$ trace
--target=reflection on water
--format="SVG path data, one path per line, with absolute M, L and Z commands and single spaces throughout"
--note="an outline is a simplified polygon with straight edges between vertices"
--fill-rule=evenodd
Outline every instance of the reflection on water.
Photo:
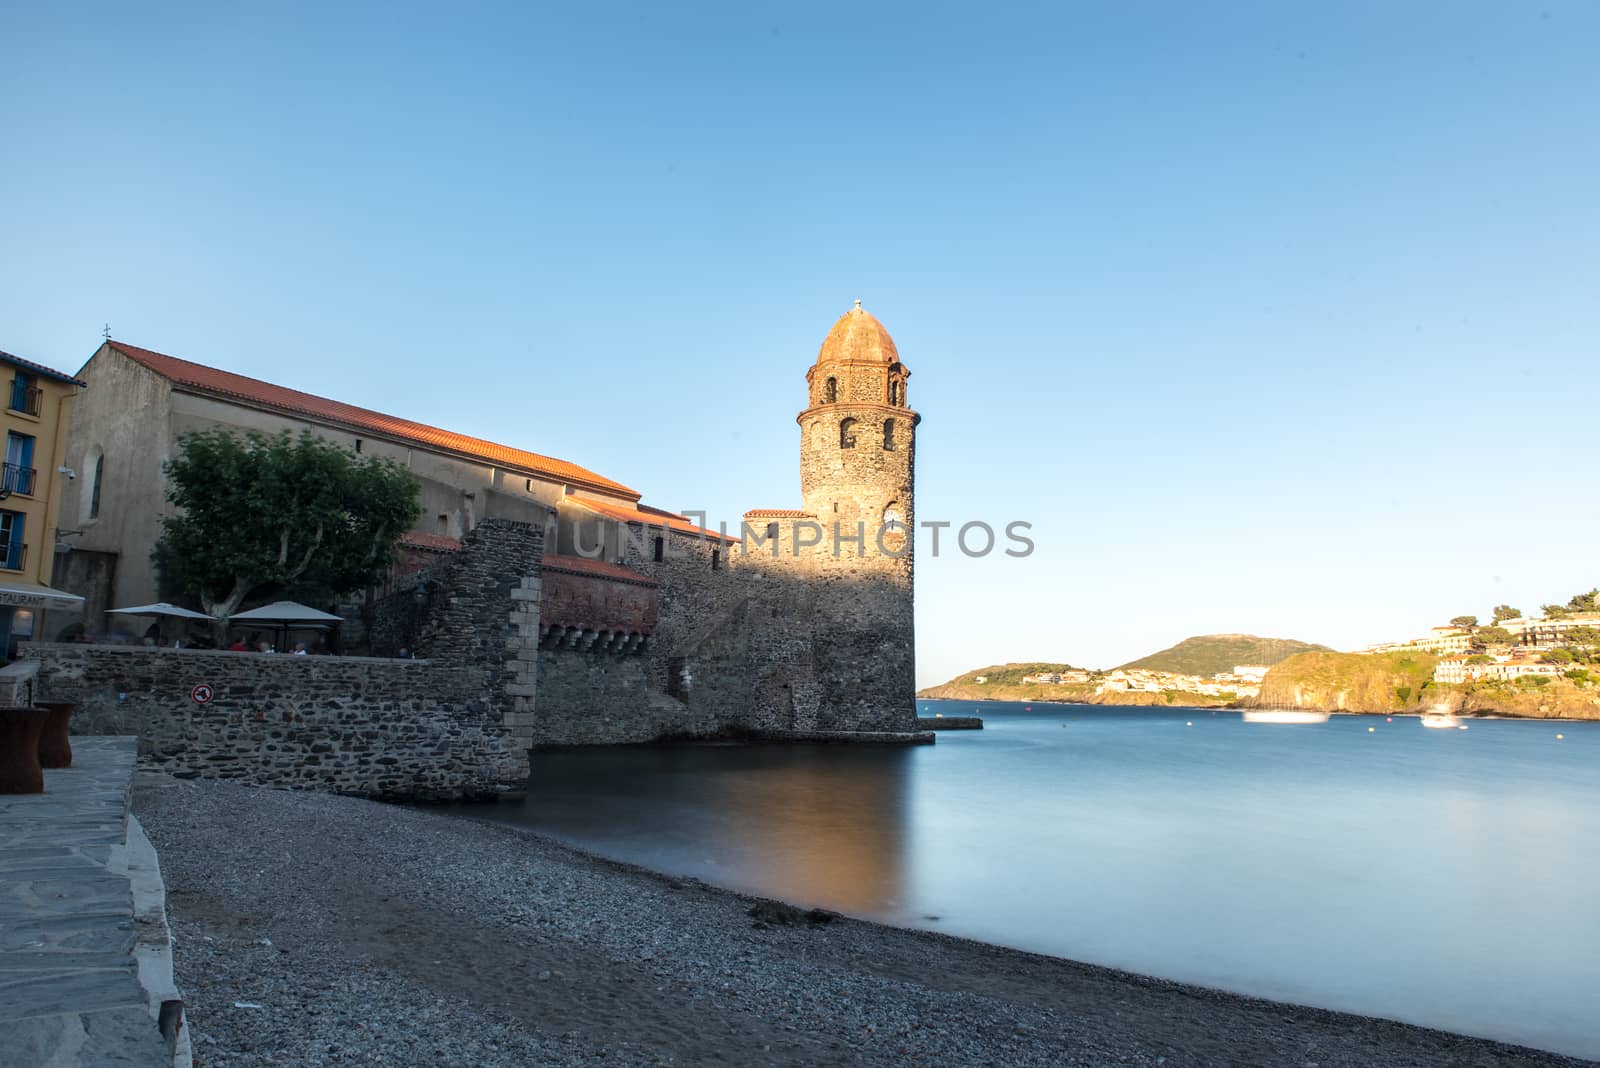
M 463 809 L 474 817 L 513 820 L 613 857 L 774 897 L 1263 996 L 1380 1015 L 1600 1058 L 1600 1021 L 1590 1003 L 1600 984 L 1600 911 L 1594 907 L 1600 864 L 1600 725 L 1477 720 L 1468 731 L 1424 730 L 1414 718 L 1336 717 L 1321 725 L 1245 724 L 1237 713 L 985 706 L 986 731 L 942 733 L 937 745 L 909 749 L 775 746 L 560 751 L 536 754 L 526 803 Z M 950 713 L 975 711 L 971 704 L 924 702 Z
M 533 825 L 590 848 L 667 871 L 779 895 L 786 900 L 867 916 L 897 907 L 904 896 L 906 789 L 910 751 L 897 747 L 767 746 L 733 747 L 725 746 L 611 749 L 534 753 L 528 798 L 522 805 L 499 805 L 473 813 Z

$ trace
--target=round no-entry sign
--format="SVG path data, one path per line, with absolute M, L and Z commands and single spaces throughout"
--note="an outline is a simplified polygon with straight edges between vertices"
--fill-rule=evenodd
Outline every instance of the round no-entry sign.
M 213 688 L 208 684 L 202 683 L 194 686 L 191 692 L 191 698 L 194 703 L 201 705 L 208 703 L 213 699 Z

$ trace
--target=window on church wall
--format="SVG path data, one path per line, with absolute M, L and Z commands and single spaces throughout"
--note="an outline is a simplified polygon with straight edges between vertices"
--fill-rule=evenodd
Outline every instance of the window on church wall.
M 896 448 L 894 439 L 895 423 L 893 419 L 889 419 L 884 422 L 883 429 L 883 447 L 885 451 L 892 451 Z
M 82 490 L 82 496 L 80 500 L 80 515 L 86 520 L 93 520 L 98 518 L 101 508 L 101 492 L 104 469 L 104 453 L 97 445 L 85 454 L 83 466 L 87 478 Z
M 91 477 L 90 492 L 89 518 L 97 518 L 100 512 L 104 465 L 104 455 L 96 457 Z
M 662 562 L 664 558 L 664 538 L 660 536 L 654 537 L 653 552 L 653 558 L 655 562 Z
M 857 441 L 853 431 L 856 424 L 855 418 L 846 418 L 840 422 L 840 449 L 853 449 Z
M 901 389 L 901 383 L 897 380 L 891 380 L 889 387 L 889 404 L 892 406 L 900 406 L 902 402 Z
M 824 403 L 830 404 L 837 403 L 838 397 L 838 386 L 837 379 L 833 377 L 826 378 L 823 393 L 823 397 Z
M 881 536 L 880 543 L 883 550 L 891 555 L 899 555 L 904 551 L 906 540 L 906 523 L 897 502 L 890 502 L 885 508 L 882 515 Z

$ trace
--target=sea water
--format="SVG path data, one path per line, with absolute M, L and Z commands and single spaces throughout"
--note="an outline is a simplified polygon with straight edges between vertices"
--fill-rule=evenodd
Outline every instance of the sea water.
M 529 826 L 607 856 L 786 900 L 1264 997 L 1370 1014 L 1600 1058 L 1600 724 L 1471 719 L 1468 730 L 1426 729 L 1413 717 L 1336 716 L 1318 725 L 1247 725 L 1235 711 L 922 702 L 920 714 L 982 715 L 986 730 L 941 732 L 936 745 L 906 748 L 778 745 L 603 749 L 535 753 L 527 802 L 462 810 Z

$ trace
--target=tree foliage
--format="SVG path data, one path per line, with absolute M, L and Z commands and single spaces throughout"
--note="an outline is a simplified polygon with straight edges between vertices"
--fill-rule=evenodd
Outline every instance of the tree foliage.
M 180 510 L 163 521 L 163 532 L 155 554 L 165 584 L 198 595 L 207 614 L 227 619 L 251 593 L 269 586 L 320 585 L 340 594 L 376 583 L 391 563 L 394 545 L 420 513 L 417 482 L 406 470 L 389 460 L 359 457 L 310 433 L 238 436 L 225 429 L 185 435 L 180 441 L 180 454 L 166 463 L 167 499 Z
M 1470 630 L 1478 626 L 1478 618 L 1474 615 L 1461 615 L 1450 619 L 1450 625 L 1454 627 Z
M 1493 623 L 1497 625 L 1509 620 L 1522 618 L 1522 611 L 1509 605 L 1502 604 L 1495 607 L 1492 614 Z
M 1496 626 L 1479 628 L 1473 636 L 1473 644 L 1483 646 L 1512 644 L 1514 638 L 1510 631 L 1502 627 Z
M 1600 646 L 1600 627 L 1586 626 L 1579 626 L 1568 629 L 1565 633 L 1565 640 L 1574 645 L 1593 647 Z

